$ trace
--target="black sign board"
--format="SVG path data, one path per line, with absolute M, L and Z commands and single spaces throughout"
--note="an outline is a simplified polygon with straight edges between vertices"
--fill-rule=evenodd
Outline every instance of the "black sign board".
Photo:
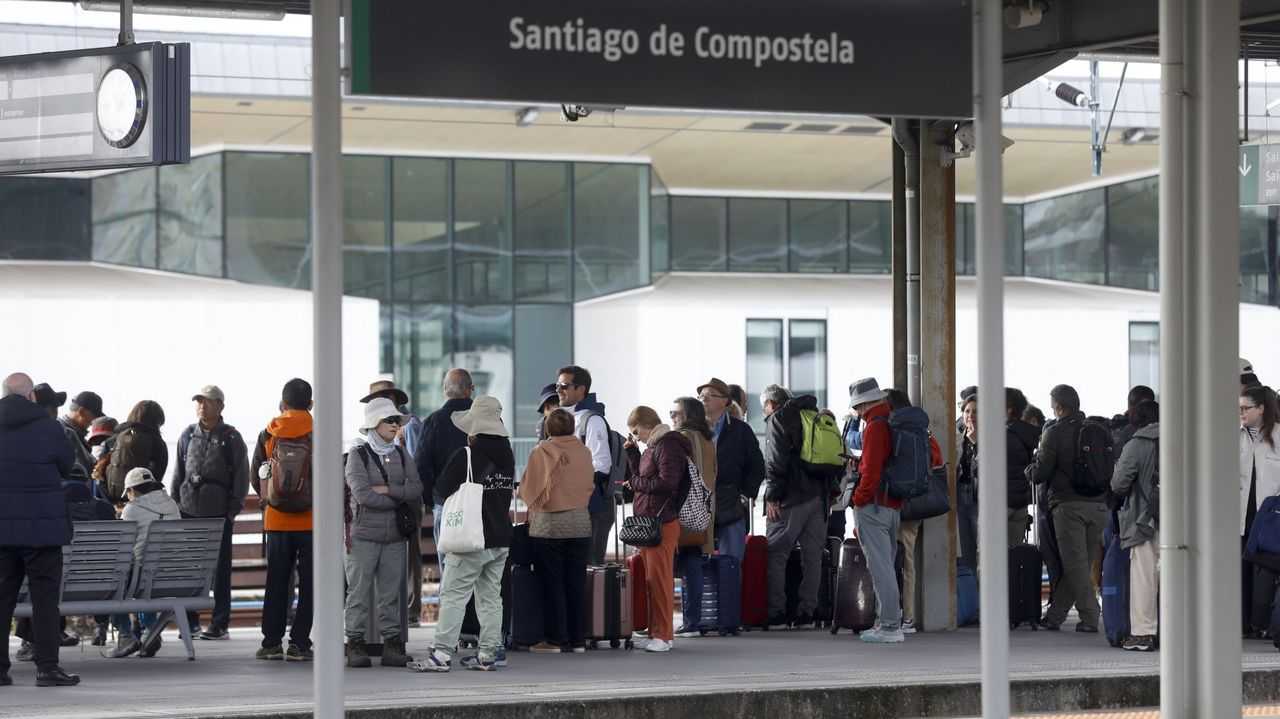
M 147 43 L 123 46 L 0 58 L 0 174 L 79 170 L 184 163 L 190 160 L 190 65 L 188 44 Z
M 570 103 L 601 107 L 639 106 L 922 117 L 967 117 L 972 114 L 971 7 L 969 0 L 548 0 L 483 0 L 479 2 L 427 2 L 423 0 L 354 0 L 351 21 L 352 92 L 358 94 L 549 103 Z

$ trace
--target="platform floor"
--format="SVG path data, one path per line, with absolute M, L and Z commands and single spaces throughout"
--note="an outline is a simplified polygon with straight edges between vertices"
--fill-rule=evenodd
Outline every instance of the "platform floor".
M 348 710 L 516 703 L 719 692 L 880 686 L 908 688 L 920 684 L 972 684 L 980 679 L 978 629 L 966 628 L 950 633 L 914 633 L 901 645 L 868 646 L 846 631 L 835 637 L 826 630 L 751 632 L 738 637 L 679 638 L 675 651 L 665 654 L 603 649 L 580 654 L 538 655 L 512 653 L 509 667 L 490 673 L 455 669 L 447 674 L 428 674 L 378 667 L 344 670 Z M 235 629 L 228 641 L 197 641 L 197 661 L 188 661 L 175 631 L 166 632 L 164 647 L 155 658 L 104 659 L 89 645 L 62 649 L 62 666 L 83 678 L 80 686 L 69 688 L 36 688 L 32 663 L 16 662 L 10 673 L 16 684 L 0 689 L 0 717 L 41 717 L 47 719 L 113 719 L 117 717 L 198 717 L 306 714 L 311 710 L 311 663 L 264 662 L 252 658 L 261 638 L 257 630 Z M 1016 679 L 1106 678 L 1159 675 L 1159 656 L 1110 648 L 1102 636 L 1022 629 L 1011 634 L 1011 678 Z M 1242 662 L 1245 670 L 1280 670 L 1280 653 L 1267 641 L 1245 641 Z M 408 647 L 411 653 L 426 648 L 434 628 L 412 629 Z M 18 645 L 12 640 L 10 657 Z

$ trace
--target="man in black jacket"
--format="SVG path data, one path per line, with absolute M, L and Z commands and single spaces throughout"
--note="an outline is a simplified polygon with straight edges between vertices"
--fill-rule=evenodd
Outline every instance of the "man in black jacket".
M 471 376 L 467 370 L 454 367 L 445 374 L 442 389 L 446 401 L 441 408 L 426 417 L 419 435 L 414 459 L 422 482 L 424 503 L 433 507 L 433 532 L 435 543 L 439 545 L 444 499 L 435 489 L 435 484 L 452 456 L 466 444 L 467 436 L 453 424 L 452 418 L 454 413 L 471 409 L 475 390 Z M 439 567 L 443 576 L 445 554 L 438 553 Z M 410 617 L 411 622 L 420 618 Z
M 731 400 L 728 386 L 718 378 L 714 378 L 697 388 L 697 395 L 705 410 L 716 448 L 718 470 L 716 478 L 715 501 L 716 547 L 721 554 L 736 557 L 740 566 L 744 558 L 747 529 L 747 519 L 743 504 L 745 500 L 755 500 L 765 476 L 764 461 L 758 439 L 748 423 L 732 418 L 727 410 Z
M 33 612 L 33 636 L 37 686 L 66 686 L 79 684 L 79 676 L 67 674 L 59 666 L 59 596 L 62 577 L 62 546 L 72 542 L 72 525 L 68 515 L 61 477 L 69 476 L 74 459 L 72 449 L 57 421 L 36 403 L 32 378 L 20 372 L 5 378 L 0 399 L 0 628 L 0 687 L 12 684 L 9 673 L 8 636 L 17 594 L 25 576 L 28 583 Z
M 792 397 L 789 391 L 776 385 L 769 385 L 760 396 L 765 419 L 767 446 L 765 460 L 766 541 L 768 549 L 768 566 L 769 626 L 787 624 L 785 581 L 787 561 L 794 546 L 799 543 L 802 554 L 803 577 L 798 592 L 794 628 L 811 628 L 816 607 L 829 507 L 826 481 L 807 473 L 799 461 L 802 441 L 801 410 L 818 410 L 815 396 Z
M 1006 388 L 1006 426 L 1007 430 L 1006 449 L 1008 524 L 1008 544 L 1012 547 L 1024 542 L 1029 526 L 1028 506 L 1031 502 L 1031 487 L 1024 470 L 1033 460 L 1035 451 L 1040 439 L 1040 432 L 1037 427 L 1020 419 L 1028 403 L 1023 393 L 1015 388 Z

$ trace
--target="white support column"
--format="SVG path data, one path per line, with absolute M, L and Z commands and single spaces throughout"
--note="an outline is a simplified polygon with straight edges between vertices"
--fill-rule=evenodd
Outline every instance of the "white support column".
M 1241 639 L 1235 623 L 1241 600 L 1238 496 L 1213 479 L 1236 474 L 1239 319 L 1239 196 L 1235 169 L 1238 126 L 1236 114 L 1240 3 L 1236 0 L 1161 0 L 1162 123 L 1161 232 L 1161 433 L 1170 439 L 1162 444 L 1161 566 L 1162 640 L 1162 711 L 1164 717 L 1225 717 L 1241 715 Z
M 1007 527 L 1006 435 L 1005 418 L 1003 306 L 1004 244 L 1001 99 L 1003 82 L 1002 61 L 1002 0 L 978 0 L 974 5 L 974 110 L 976 145 L 976 253 L 978 333 L 978 385 L 979 517 L 979 536 L 982 691 L 983 718 L 1005 719 L 1010 711 L 1008 668 L 1009 630 Z
M 343 286 L 343 187 L 341 145 L 341 126 L 339 0 L 312 0 L 312 106 L 311 215 L 315 417 L 312 474 L 316 487 L 333 488 L 342 485 L 341 453 L 342 341 L 341 321 Z M 314 493 L 313 562 L 315 662 L 312 674 L 316 719 L 340 719 L 344 716 L 343 662 L 343 585 L 341 491 L 318 491 Z

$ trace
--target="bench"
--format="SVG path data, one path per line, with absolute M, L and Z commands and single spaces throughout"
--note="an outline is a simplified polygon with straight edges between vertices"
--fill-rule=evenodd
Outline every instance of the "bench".
M 92 615 L 145 612 L 162 612 L 161 618 L 152 626 L 143 640 L 144 645 L 156 636 L 171 621 L 176 622 L 190 660 L 196 659 L 187 612 L 212 609 L 214 605 L 211 589 L 216 569 L 223 529 L 223 519 L 215 518 L 160 521 L 150 523 L 141 560 L 135 568 L 133 550 L 138 530 L 136 523 L 129 521 L 101 521 L 76 523 L 72 543 L 63 547 L 63 576 L 59 609 L 61 615 Z M 13 615 L 20 617 L 31 617 L 32 608 L 24 583 Z

